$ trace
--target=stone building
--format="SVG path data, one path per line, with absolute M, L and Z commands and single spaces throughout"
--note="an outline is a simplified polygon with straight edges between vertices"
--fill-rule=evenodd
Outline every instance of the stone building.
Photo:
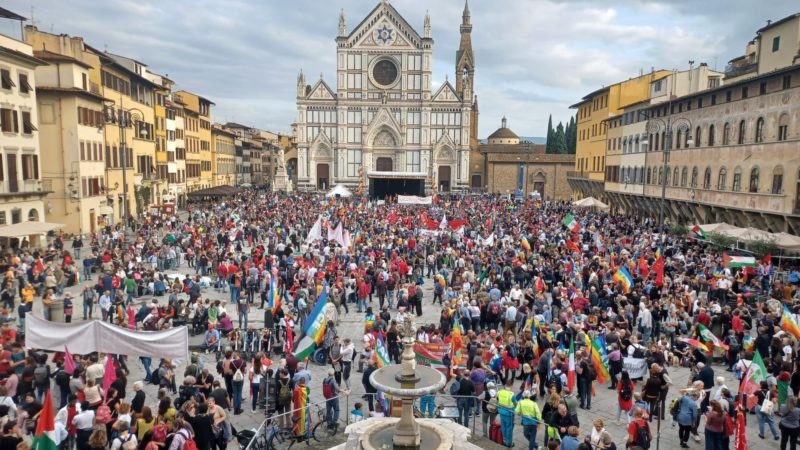
M 569 200 L 572 195 L 572 190 L 566 178 L 567 172 L 572 170 L 575 162 L 575 155 L 555 154 L 545 154 L 546 146 L 523 142 L 507 125 L 507 121 L 504 116 L 500 128 L 490 135 L 486 144 L 479 145 L 478 152 L 481 156 L 484 173 L 482 178 L 487 180 L 486 191 L 492 193 L 513 194 L 521 190 L 525 196 L 537 191 L 546 200 Z
M 447 80 L 434 92 L 432 79 L 433 45 L 430 16 L 424 18 L 423 33 L 419 34 L 387 0 L 380 0 L 377 6 L 348 34 L 344 13 L 340 15 L 336 45 L 337 57 L 336 76 L 330 84 L 321 77 L 312 85 L 306 85 L 305 74 L 301 71 L 297 81 L 297 117 L 293 127 L 297 144 L 296 166 L 298 188 L 303 189 L 325 189 L 340 182 L 356 189 L 364 177 L 369 178 L 372 192 L 373 182 L 381 184 L 372 195 L 379 196 L 389 193 L 427 193 L 432 185 L 442 192 L 468 189 L 470 182 L 470 145 L 477 142 L 475 121 L 477 116 L 474 97 L 475 60 L 471 44 L 471 18 L 469 9 L 465 6 L 460 27 L 460 45 L 456 53 L 455 86 Z M 294 169 L 294 154 L 287 158 L 290 168 Z M 402 186 L 413 186 L 410 192 L 403 192 Z

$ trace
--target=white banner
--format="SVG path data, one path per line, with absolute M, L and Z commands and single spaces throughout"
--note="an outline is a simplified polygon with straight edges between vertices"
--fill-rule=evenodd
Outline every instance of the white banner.
M 71 353 L 84 354 L 95 352 L 111 353 L 132 356 L 141 356 L 187 360 L 189 356 L 188 330 L 185 326 L 172 328 L 168 330 L 151 332 L 147 331 L 134 331 L 97 320 L 71 323 L 53 322 L 48 321 L 29 313 L 25 319 L 25 345 L 30 348 L 58 351 L 64 351 L 65 344 Z
M 631 379 L 636 379 L 643 378 L 647 377 L 648 373 L 648 367 L 646 359 L 641 358 L 625 357 L 623 363 L 623 367 L 629 374 Z
M 398 195 L 398 204 L 426 205 L 431 205 L 433 201 L 432 196 L 424 197 L 414 196 L 410 196 Z

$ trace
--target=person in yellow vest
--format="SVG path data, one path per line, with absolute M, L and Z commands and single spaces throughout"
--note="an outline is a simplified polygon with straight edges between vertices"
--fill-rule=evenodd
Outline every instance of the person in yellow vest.
M 497 392 L 498 406 L 498 411 L 501 421 L 501 432 L 503 437 L 504 445 L 508 447 L 511 447 L 513 440 L 513 432 L 515 408 L 514 392 L 512 391 L 513 379 L 509 378 L 506 382 L 504 387 Z
M 525 390 L 522 395 L 522 399 L 517 403 L 515 411 L 521 418 L 521 423 L 523 427 L 523 431 L 525 438 L 529 441 L 528 450 L 532 450 L 539 447 L 536 441 L 537 428 L 542 419 L 541 413 L 537 403 L 531 399 L 531 391 Z

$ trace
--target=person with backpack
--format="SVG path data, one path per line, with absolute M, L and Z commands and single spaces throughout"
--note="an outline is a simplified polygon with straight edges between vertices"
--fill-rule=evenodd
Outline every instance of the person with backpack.
M 497 395 L 498 405 L 498 411 L 501 421 L 501 432 L 503 437 L 504 445 L 510 448 L 513 441 L 514 414 L 515 406 L 514 393 L 512 390 L 513 380 L 507 379 L 504 387 L 498 391 Z
M 230 363 L 232 374 L 231 380 L 232 390 L 231 395 L 233 400 L 234 416 L 243 413 L 242 404 L 242 393 L 245 379 L 245 375 L 247 372 L 247 362 L 241 358 L 238 351 L 233 351 Z
M 637 447 L 642 450 L 649 450 L 652 438 L 652 434 L 648 422 L 643 417 L 643 410 L 639 407 L 634 407 L 633 412 L 633 419 L 627 428 L 628 436 L 626 444 L 626 448 L 633 448 Z
M 339 385 L 336 380 L 335 374 L 335 370 L 331 368 L 332 369 L 328 369 L 328 375 L 323 381 L 322 389 L 325 400 L 326 408 L 326 421 L 329 428 L 336 429 L 339 420 L 340 410 L 340 400 L 339 395 L 342 394 L 346 395 L 349 393 L 345 390 L 341 390 Z
M 726 414 L 718 400 L 710 400 L 709 405 L 709 410 L 705 415 L 705 448 L 708 450 L 722 450 L 723 448 L 722 443 L 724 435 L 725 421 Z
M 33 379 L 36 395 L 36 402 L 43 403 L 47 392 L 50 390 L 50 367 L 46 363 L 47 355 L 41 355 L 37 357 L 37 364 L 33 373 Z
M 130 432 L 130 426 L 128 422 L 124 421 L 118 421 L 113 426 L 119 435 L 111 441 L 110 450 L 136 450 L 138 447 L 138 441 L 136 436 Z
M 276 409 L 275 413 L 278 418 L 278 425 L 282 428 L 288 428 L 291 424 L 291 419 L 288 413 L 291 409 L 292 395 L 294 388 L 292 380 L 289 376 L 289 372 L 285 369 L 280 369 L 277 376 L 276 391 L 276 396 L 275 401 Z
M 580 408 L 587 410 L 590 410 L 591 406 L 591 387 L 592 383 L 596 378 L 596 370 L 593 363 L 590 360 L 585 350 L 579 353 L 579 362 L 576 369 L 577 375 L 578 396 L 580 401 Z
M 682 396 L 678 399 L 676 404 L 671 410 L 673 417 L 679 428 L 678 433 L 681 448 L 689 448 L 688 442 L 690 437 L 692 427 L 698 415 L 698 408 L 695 400 L 698 396 L 696 392 L 684 390 Z
M 171 437 L 171 441 L 166 450 L 197 450 L 197 446 L 193 439 L 194 435 L 194 431 L 189 423 L 182 418 L 176 418 L 173 425 L 174 425 L 175 432 Z M 170 437 L 166 438 L 169 442 Z
M 623 412 L 625 412 L 626 422 L 630 424 L 630 413 L 633 406 L 633 394 L 635 389 L 635 385 L 634 381 L 630 379 L 630 376 L 627 370 L 622 370 L 620 380 L 617 384 L 618 401 L 617 424 L 620 424 L 620 418 Z

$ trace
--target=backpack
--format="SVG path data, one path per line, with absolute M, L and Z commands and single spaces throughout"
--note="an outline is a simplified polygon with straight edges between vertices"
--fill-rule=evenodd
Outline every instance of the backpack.
M 33 376 L 34 378 L 35 384 L 39 385 L 43 385 L 48 383 L 48 371 L 46 366 L 42 365 L 38 365 L 34 370 Z
M 292 400 L 292 393 L 289 384 L 290 384 L 288 380 L 285 383 L 279 380 L 278 382 L 280 386 L 278 396 L 278 405 L 285 406 L 290 404 Z
M 593 363 L 589 362 L 586 365 L 585 374 L 587 379 L 591 381 L 595 381 L 597 378 L 596 369 Z
M 632 398 L 632 393 L 631 384 L 629 383 L 624 383 L 620 392 L 620 398 L 625 401 L 630 401 Z
M 332 380 L 326 380 L 325 382 L 324 380 L 322 387 L 323 397 L 326 399 L 330 399 L 335 397 L 335 396 L 333 392 L 333 387 L 331 381 Z
M 632 356 L 633 358 L 642 359 L 646 357 L 646 355 L 645 348 L 639 345 L 636 345 Z
M 460 383 L 461 382 L 456 379 L 450 387 L 450 391 L 449 389 L 450 395 L 454 396 L 459 395 L 460 389 Z
M 509 358 L 514 359 L 518 358 L 517 357 L 517 349 L 516 344 L 510 344 L 507 351 Z
M 156 370 L 151 373 L 150 382 L 152 384 L 156 385 L 160 385 L 160 368 L 157 368 Z
M 669 408 L 669 412 L 670 414 L 673 418 L 677 417 L 680 407 L 681 397 L 675 397 L 670 404 Z
M 634 439 L 633 445 L 637 446 L 643 450 L 648 450 L 650 447 L 650 442 L 649 425 L 644 421 L 644 427 L 640 427 L 639 424 L 634 421 L 634 424 L 636 432 Z
M 99 424 L 107 424 L 113 420 L 110 408 L 106 403 L 102 403 L 97 409 L 95 413 L 95 422 Z
M 500 314 L 500 307 L 498 303 L 494 302 L 492 302 L 489 306 L 489 310 L 490 314 L 497 316 Z
M 117 437 L 116 439 L 120 441 L 120 446 L 118 447 L 122 450 L 135 450 L 137 449 L 137 445 L 133 440 L 133 435 L 129 434 L 125 440 L 120 439 L 122 438 Z

